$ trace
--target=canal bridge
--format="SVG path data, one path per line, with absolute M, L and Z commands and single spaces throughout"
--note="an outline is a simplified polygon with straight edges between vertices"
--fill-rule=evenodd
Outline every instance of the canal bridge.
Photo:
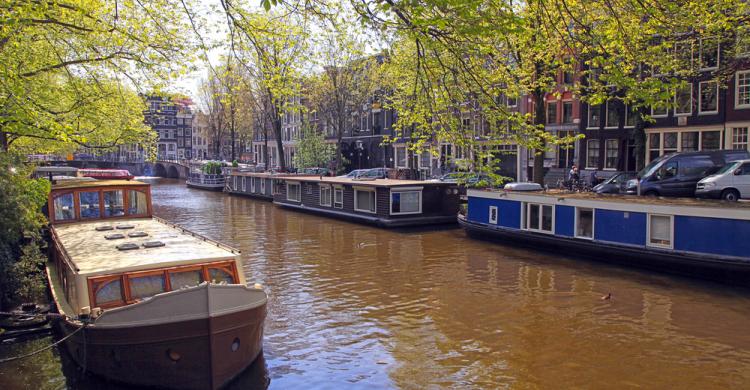
M 186 179 L 189 175 L 189 168 L 187 160 L 157 160 L 152 162 L 144 161 L 139 161 L 135 162 L 129 161 L 118 161 L 104 160 L 86 159 L 84 160 L 47 160 L 51 165 L 70 166 L 78 168 L 126 169 L 136 176 L 153 176 L 171 178 Z

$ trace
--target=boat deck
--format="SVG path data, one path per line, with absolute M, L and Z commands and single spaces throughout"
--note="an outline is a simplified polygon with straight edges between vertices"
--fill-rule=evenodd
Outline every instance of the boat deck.
M 73 264 L 82 275 L 91 275 L 124 272 L 198 263 L 214 260 L 222 260 L 233 259 L 237 253 L 231 248 L 166 223 L 158 219 L 144 218 L 135 218 L 105 221 L 99 220 L 95 221 L 56 225 L 53 230 Z M 116 246 L 127 243 L 137 244 L 138 249 L 120 250 Z M 160 241 L 164 246 L 148 248 L 142 247 L 145 242 Z M 148 236 L 138 237 L 129 237 L 128 235 L 136 232 L 146 232 Z M 124 238 L 107 240 L 106 235 L 123 234 Z M 97 231 L 96 227 L 113 226 L 114 230 Z M 117 229 L 118 226 L 133 226 L 129 229 Z

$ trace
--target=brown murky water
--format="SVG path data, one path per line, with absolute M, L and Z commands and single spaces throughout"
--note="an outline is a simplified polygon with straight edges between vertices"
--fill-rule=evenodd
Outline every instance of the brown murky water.
M 284 210 L 262 201 L 188 189 L 177 181 L 155 180 L 153 191 L 156 214 L 188 228 L 239 247 L 245 255 L 247 280 L 264 284 L 270 294 L 263 359 L 252 366 L 232 387 L 237 388 L 286 388 L 592 388 L 642 388 L 721 389 L 750 387 L 750 291 L 599 264 L 468 239 L 460 229 L 441 230 L 390 231 Z M 89 376 L 80 376 L 54 349 L 19 364 L 0 366 L 0 387 L 16 389 L 99 388 L 112 386 Z M 49 337 L 0 348 L 0 358 L 49 344 Z M 601 297 L 611 291 L 612 299 L 603 301 Z

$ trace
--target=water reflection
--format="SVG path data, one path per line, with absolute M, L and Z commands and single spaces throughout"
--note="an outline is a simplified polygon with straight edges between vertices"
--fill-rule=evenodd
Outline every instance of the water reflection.
M 264 347 L 266 381 L 248 382 L 278 388 L 414 388 L 437 387 L 472 388 L 614 388 L 627 387 L 670 388 L 740 388 L 750 382 L 750 295 L 747 291 L 525 250 L 469 239 L 459 230 L 393 232 L 281 209 L 267 202 L 188 189 L 176 181 L 159 180 L 153 190 L 156 214 L 242 249 L 247 279 L 264 284 L 270 293 Z M 51 356 L 52 367 L 42 374 L 47 380 L 59 380 L 56 356 Z M 11 382 L 10 388 L 37 388 L 42 380 L 33 383 Z M 601 297 L 611 291 L 612 299 L 603 301 Z M 7 375 L 0 366 L 0 380 Z

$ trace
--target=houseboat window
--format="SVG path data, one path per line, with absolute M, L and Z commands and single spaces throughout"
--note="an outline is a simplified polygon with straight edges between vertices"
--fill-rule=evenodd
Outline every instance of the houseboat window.
M 391 214 L 408 214 L 421 213 L 421 191 L 398 191 L 391 193 Z
M 54 217 L 56 221 L 72 220 L 75 219 L 74 206 L 74 197 L 73 193 L 69 193 L 61 195 L 54 198 L 53 204 L 54 210 Z
M 498 222 L 498 210 L 497 206 L 490 206 L 489 209 L 489 223 L 492 224 L 497 224 Z
M 125 213 L 124 209 L 123 192 L 122 190 L 118 190 L 114 191 L 103 191 L 104 203 L 104 213 L 105 217 L 123 216 Z
M 300 188 L 300 184 L 298 183 L 287 183 L 287 200 L 289 201 L 300 202 L 301 197 Z
M 99 192 L 80 192 L 79 195 L 80 214 L 81 218 L 100 218 Z
M 155 274 L 157 275 L 135 276 L 130 276 L 128 277 L 130 292 L 130 298 L 133 299 L 146 298 L 161 293 L 165 291 L 165 282 L 163 274 Z
M 247 177 L 242 176 L 241 186 L 242 192 L 246 192 L 247 184 Z
M 343 208 L 343 189 L 341 188 L 335 188 L 334 191 L 334 207 L 337 208 Z
M 222 268 L 216 268 L 212 267 L 208 269 L 209 278 L 212 283 L 220 283 L 224 282 L 228 284 L 233 284 L 235 283 L 234 279 L 233 274 Z
M 201 270 L 197 269 L 196 270 L 182 271 L 177 271 L 169 272 L 170 284 L 173 290 L 178 289 L 184 287 L 188 287 L 195 286 L 201 283 L 203 279 Z
M 524 228 L 530 230 L 534 230 L 551 233 L 553 230 L 553 205 L 544 205 L 528 203 L 526 214 L 527 220 Z
M 251 187 L 250 191 L 254 193 L 255 191 L 256 193 L 256 178 L 254 177 L 250 177 L 250 187 Z
M 320 185 L 320 205 L 330 207 L 331 205 L 331 187 L 322 185 L 321 187 Z
M 660 215 L 649 215 L 649 244 L 652 246 L 667 247 L 672 248 L 672 216 Z
M 123 299 L 122 287 L 120 277 L 113 279 L 93 283 L 93 288 L 95 292 L 95 305 L 105 305 L 115 303 L 121 303 Z
M 593 238 L 594 214 L 593 209 L 589 208 L 576 208 L 576 237 L 583 238 Z
M 128 215 L 136 215 L 147 214 L 147 203 L 146 194 L 140 191 L 130 190 L 128 193 Z
M 363 190 L 355 190 L 355 199 L 354 210 L 371 213 L 376 213 L 376 203 L 375 191 Z
M 266 194 L 265 183 L 266 185 L 264 177 L 259 179 L 260 183 L 260 191 L 262 194 Z
M 239 177 L 237 176 L 233 176 L 233 179 L 232 190 L 237 191 L 239 189 L 238 180 Z

